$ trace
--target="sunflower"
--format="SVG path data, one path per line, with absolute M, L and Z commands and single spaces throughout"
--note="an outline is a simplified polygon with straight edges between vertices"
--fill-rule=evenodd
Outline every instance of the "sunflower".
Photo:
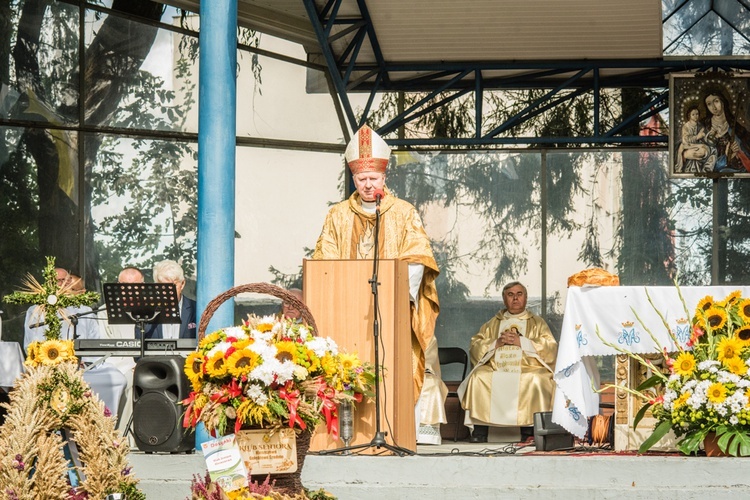
M 244 349 L 256 341 L 252 338 L 248 337 L 248 338 L 241 339 L 236 341 L 232 343 L 232 346 L 236 348 L 234 349 L 240 350 Z
M 716 382 L 709 387 L 707 392 L 707 396 L 710 401 L 714 403 L 719 403 L 723 402 L 726 398 L 727 390 L 725 386 L 721 383 Z
M 42 343 L 38 346 L 39 351 L 38 352 L 39 361 L 45 365 L 53 365 L 58 364 L 68 359 L 66 355 L 67 349 L 63 342 L 56 340 L 49 340 Z
M 686 392 L 684 393 L 683 393 L 675 400 L 673 404 L 673 408 L 676 410 L 685 405 L 692 394 L 690 392 Z
M 732 373 L 736 375 L 742 376 L 747 373 L 748 368 L 744 361 L 740 357 L 736 356 L 737 357 L 730 358 L 724 361 L 724 366 Z
M 62 348 L 61 352 L 65 360 L 66 359 L 72 359 L 75 355 L 75 350 L 74 341 L 70 340 L 61 340 Z
M 743 299 L 738 305 L 738 314 L 742 320 L 746 323 L 750 322 L 750 299 Z
M 206 371 L 209 376 L 215 378 L 221 378 L 228 374 L 228 369 L 227 364 L 225 361 L 222 352 L 216 352 L 206 363 Z
M 204 358 L 201 352 L 197 352 L 190 353 L 185 362 L 184 370 L 186 375 L 191 382 L 200 379 L 203 374 Z
M 274 323 L 270 321 L 260 321 L 255 327 L 258 331 L 264 333 L 272 331 L 274 326 Z
M 746 346 L 750 345 L 750 325 L 744 325 L 734 331 L 734 336 L 739 340 Z
M 34 341 L 28 345 L 27 350 L 27 355 L 26 364 L 35 364 L 40 363 L 39 356 L 39 341 Z
M 340 353 L 339 356 L 339 360 L 341 363 L 341 368 L 345 374 L 346 373 L 351 371 L 358 367 L 361 363 L 358 358 L 356 354 L 352 354 Z
M 222 332 L 220 331 L 216 331 L 204 337 L 199 343 L 199 349 L 203 350 L 208 348 L 207 347 L 213 344 L 220 340 Z
M 733 305 L 736 301 L 742 298 L 742 295 L 740 290 L 736 290 L 732 292 L 723 300 L 729 306 Z
M 296 362 L 298 355 L 297 344 L 291 341 L 280 341 L 275 344 L 277 351 L 276 357 L 280 362 L 289 361 Z
M 704 312 L 714 306 L 714 300 L 712 296 L 706 296 L 702 299 L 701 299 L 696 307 L 696 313 L 700 312 Z
M 684 351 L 677 357 L 677 359 L 673 366 L 674 372 L 682 376 L 688 377 L 692 375 L 696 367 L 696 361 L 692 353 Z
M 744 343 L 733 337 L 727 337 L 720 340 L 717 346 L 718 360 L 723 361 L 737 357 L 739 356 Z
M 257 366 L 259 358 L 258 354 L 248 349 L 240 349 L 232 353 L 226 361 L 229 373 L 233 376 L 238 378 L 249 373 L 251 371 Z
M 719 330 L 723 328 L 727 322 L 727 315 L 725 310 L 717 307 L 712 306 L 706 311 L 704 316 L 706 325 L 713 330 Z

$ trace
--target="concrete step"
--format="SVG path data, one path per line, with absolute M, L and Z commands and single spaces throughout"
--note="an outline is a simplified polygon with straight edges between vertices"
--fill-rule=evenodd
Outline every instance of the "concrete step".
M 439 447 L 418 447 L 418 455 L 405 457 L 387 456 L 329 456 L 307 455 L 302 474 L 303 483 L 310 489 L 324 488 L 341 500 L 410 499 L 422 500 L 515 498 L 520 499 L 643 499 L 678 498 L 685 500 L 709 498 L 713 500 L 750 498 L 750 458 L 730 458 L 685 457 L 678 454 L 646 455 L 604 453 L 579 449 L 569 453 L 540 453 L 529 447 L 520 450 L 509 446 L 474 445 L 450 442 Z M 147 499 L 168 500 L 183 500 L 189 496 L 193 474 L 205 475 L 205 463 L 201 455 L 146 454 L 141 452 L 134 452 L 128 457 Z

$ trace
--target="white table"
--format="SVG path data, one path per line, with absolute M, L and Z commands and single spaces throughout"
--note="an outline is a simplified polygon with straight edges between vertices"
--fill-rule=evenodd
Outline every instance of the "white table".
M 618 354 L 617 350 L 604 344 L 595 333 L 598 327 L 600 335 L 610 343 L 634 353 L 647 353 L 660 352 L 664 346 L 669 351 L 677 350 L 654 306 L 658 310 L 679 342 L 683 347 L 691 334 L 690 322 L 696 305 L 704 297 L 711 294 L 718 302 L 734 291 L 739 289 L 744 297 L 750 297 L 750 287 L 727 286 L 711 287 L 680 287 L 685 303 L 685 307 L 679 297 L 678 289 L 674 286 L 646 287 L 617 286 L 613 287 L 571 287 L 568 291 L 554 376 L 557 386 L 553 407 L 553 422 L 558 423 L 574 435 L 583 438 L 587 430 L 588 418 L 599 413 L 599 395 L 592 389 L 600 385 L 599 376 L 594 357 Z M 649 329 L 656 341 L 649 335 Z

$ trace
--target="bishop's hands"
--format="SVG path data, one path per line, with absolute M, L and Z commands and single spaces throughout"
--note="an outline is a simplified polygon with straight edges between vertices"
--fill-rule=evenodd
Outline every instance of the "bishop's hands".
M 504 346 L 514 346 L 521 347 L 520 335 L 516 328 L 510 328 L 512 329 L 507 329 L 500 333 L 500 335 L 496 342 L 495 346 L 496 348 Z

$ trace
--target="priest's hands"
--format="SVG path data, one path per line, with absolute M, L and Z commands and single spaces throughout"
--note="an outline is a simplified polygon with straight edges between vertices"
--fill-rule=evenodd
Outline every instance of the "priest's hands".
M 514 346 L 521 347 L 520 338 L 520 334 L 515 328 L 511 328 L 500 333 L 500 335 L 496 342 L 496 347 L 507 346 Z

